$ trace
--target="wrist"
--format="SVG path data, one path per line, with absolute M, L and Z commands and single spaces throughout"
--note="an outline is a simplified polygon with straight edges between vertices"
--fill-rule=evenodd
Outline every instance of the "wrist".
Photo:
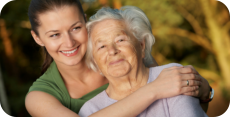
M 156 93 L 158 92 L 156 87 L 154 86 L 154 82 L 152 82 L 148 84 L 148 89 L 150 89 L 149 92 L 150 95 L 149 96 L 153 103 L 156 99 L 157 100 L 160 99 L 159 95 Z M 159 89 L 158 88 L 158 90 L 159 90 Z
M 209 97 L 205 99 L 200 99 L 200 103 L 210 103 L 208 102 L 212 101 L 214 95 L 214 91 L 210 86 L 209 92 L 210 90 Z
M 210 95 L 210 88 L 212 87 L 208 86 L 208 88 L 206 92 L 201 95 L 200 100 L 205 100 L 209 99 Z

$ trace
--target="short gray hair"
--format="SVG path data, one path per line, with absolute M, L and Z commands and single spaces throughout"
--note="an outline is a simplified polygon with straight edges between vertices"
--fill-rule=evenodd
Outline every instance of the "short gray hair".
M 137 40 L 141 42 L 144 38 L 145 40 L 145 56 L 143 60 L 143 62 L 145 65 L 146 66 L 153 64 L 153 59 L 151 53 L 153 43 L 154 45 L 155 40 L 154 35 L 153 37 L 151 25 L 147 17 L 144 12 L 140 9 L 136 7 L 132 6 L 123 6 L 125 7 L 121 7 L 120 10 L 116 9 L 112 9 L 108 7 L 101 8 L 101 9 L 97 11 L 97 13 L 90 17 L 89 21 L 86 25 L 86 27 L 88 31 L 88 42 L 86 56 L 86 63 L 88 67 L 97 72 L 98 68 L 94 61 L 93 60 L 92 49 L 91 36 L 91 31 L 94 25 L 99 22 L 107 19 L 111 19 L 124 21 L 126 26 L 127 26 L 129 31 Z

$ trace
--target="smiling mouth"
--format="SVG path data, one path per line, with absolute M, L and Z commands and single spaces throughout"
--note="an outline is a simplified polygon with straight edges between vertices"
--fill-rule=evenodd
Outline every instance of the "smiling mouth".
M 78 46 L 78 47 L 70 51 L 59 51 L 65 54 L 71 54 L 78 50 L 78 48 L 81 46 Z
M 71 54 L 78 50 L 78 46 L 77 48 L 71 51 L 60 51 L 63 53 L 67 54 Z
M 113 65 L 121 62 L 125 60 L 123 59 L 118 59 L 120 60 L 113 61 L 109 63 L 109 65 Z
M 80 44 L 78 47 L 72 50 L 68 51 L 59 51 L 66 56 L 69 56 L 67 57 L 71 56 L 76 55 L 80 46 Z

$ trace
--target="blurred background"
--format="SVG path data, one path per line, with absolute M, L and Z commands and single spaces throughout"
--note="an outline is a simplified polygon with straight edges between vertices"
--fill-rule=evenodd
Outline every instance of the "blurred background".
M 214 117 L 220 115 L 226 111 L 229 105 L 230 97 L 230 27 L 229 12 L 225 5 L 215 0 L 81 0 L 83 8 L 88 18 L 103 6 L 108 6 L 119 9 L 121 6 L 130 5 L 139 7 L 147 14 L 152 26 L 152 31 L 156 39 L 156 42 L 153 47 L 152 54 L 159 65 L 175 62 L 185 65 L 193 65 L 200 74 L 209 81 L 210 85 L 214 88 L 215 92 L 214 99 L 210 102 L 208 111 L 207 113 L 209 117 Z M 27 12 L 30 0 L 15 0 L 5 5 L 1 11 L 0 20 L 0 99 L 2 108 L 10 115 L 18 117 L 25 117 L 30 116 L 25 108 L 25 97 L 29 88 L 32 84 L 40 75 L 43 57 L 41 48 L 35 43 L 30 33 L 30 24 L 27 16 Z

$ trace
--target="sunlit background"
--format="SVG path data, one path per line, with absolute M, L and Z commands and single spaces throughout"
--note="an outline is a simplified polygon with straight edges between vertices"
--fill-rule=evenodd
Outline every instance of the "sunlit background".
M 146 13 L 152 25 L 152 31 L 156 39 L 156 42 L 153 47 L 152 54 L 159 65 L 175 62 L 185 65 L 193 65 L 200 74 L 209 81 L 210 85 L 215 89 L 215 95 L 213 101 L 209 103 L 209 108 L 207 113 L 209 117 L 221 115 L 228 107 L 230 99 L 230 31 L 229 33 L 230 27 L 229 12 L 225 5 L 215 0 L 82 0 L 82 6 L 88 18 L 103 6 L 108 6 L 119 9 L 121 6 L 130 5 L 139 7 Z M 28 19 L 27 12 L 30 0 L 16 0 L 5 5 L 1 12 L 0 21 L 0 87 L 1 105 L 8 114 L 18 117 L 27 117 L 29 115 L 25 108 L 24 100 L 29 88 L 32 84 L 40 75 L 42 60 L 43 57 L 41 48 L 34 42 L 30 33 L 30 24 Z

